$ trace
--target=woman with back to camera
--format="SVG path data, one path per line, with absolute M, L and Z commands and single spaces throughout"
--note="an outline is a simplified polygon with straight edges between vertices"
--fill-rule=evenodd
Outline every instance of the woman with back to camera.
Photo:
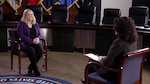
M 17 26 L 17 29 L 18 35 L 21 39 L 21 50 L 24 52 L 26 52 L 28 57 L 29 57 L 30 63 L 29 67 L 28 68 L 28 75 L 31 76 L 39 76 L 41 75 L 39 71 L 37 66 L 37 62 L 38 62 L 42 55 L 43 49 L 42 45 L 40 44 L 40 40 L 39 40 L 41 37 L 40 33 L 40 29 L 39 25 L 36 21 L 36 19 L 32 10 L 30 9 L 25 9 L 24 11 L 21 19 Z
M 134 20 L 129 17 L 119 17 L 121 18 L 116 18 L 114 21 L 114 28 L 113 26 L 115 34 L 117 37 L 112 43 L 110 47 L 106 56 L 100 56 L 98 57 L 102 59 L 97 61 L 99 61 L 99 62 L 105 66 L 107 66 L 113 68 L 118 68 L 122 57 L 124 53 L 125 54 L 126 53 L 137 49 L 137 43 L 138 35 L 136 30 Z M 95 66 L 91 66 L 90 71 L 91 72 L 96 72 L 100 75 L 107 79 L 108 77 L 108 79 L 112 79 L 117 78 L 117 74 L 115 73 L 109 72 L 101 68 L 99 68 Z M 90 59 L 90 61 L 94 61 L 92 60 Z M 82 81 L 83 82 L 84 82 L 83 78 Z

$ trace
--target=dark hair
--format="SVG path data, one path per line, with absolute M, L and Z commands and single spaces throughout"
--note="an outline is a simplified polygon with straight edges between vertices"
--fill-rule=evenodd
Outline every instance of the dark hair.
M 118 17 L 120 18 L 116 18 L 114 21 L 114 28 L 117 33 L 118 33 L 118 37 L 123 40 L 130 42 L 133 42 L 137 40 L 138 39 L 138 35 L 136 30 L 134 20 L 129 17 Z

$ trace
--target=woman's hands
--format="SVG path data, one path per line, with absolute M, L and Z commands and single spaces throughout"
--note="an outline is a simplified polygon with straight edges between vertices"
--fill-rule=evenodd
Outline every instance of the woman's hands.
M 98 58 L 98 62 L 99 61 L 106 58 L 108 56 L 99 56 Z
M 33 44 L 39 44 L 40 42 L 39 38 L 38 37 L 33 39 Z

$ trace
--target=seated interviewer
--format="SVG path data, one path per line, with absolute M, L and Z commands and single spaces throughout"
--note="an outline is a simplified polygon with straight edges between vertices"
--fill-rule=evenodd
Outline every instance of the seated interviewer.
M 121 18 L 116 18 L 114 21 L 114 32 L 117 38 L 113 41 L 108 51 L 107 55 L 103 57 L 101 56 L 99 56 L 99 60 L 97 60 L 97 61 L 105 66 L 107 66 L 113 68 L 119 68 L 119 66 L 121 59 L 123 55 L 124 54 L 126 53 L 137 49 L 137 43 L 138 35 L 136 30 L 134 21 L 129 17 L 119 17 Z M 99 68 L 95 66 L 91 66 L 89 70 L 90 70 L 91 74 L 93 72 L 97 72 L 97 73 L 105 78 L 112 79 L 116 78 L 117 74 L 115 73 L 109 72 L 101 68 Z M 90 59 L 89 61 L 94 61 Z M 83 79 L 82 82 L 84 81 Z
M 42 55 L 43 49 L 42 45 L 40 43 L 40 39 L 41 37 L 39 24 L 36 21 L 36 17 L 35 19 L 34 12 L 30 9 L 25 9 L 19 23 L 18 22 L 17 29 L 18 35 L 21 39 L 21 49 L 22 51 L 27 53 L 27 57 L 28 56 L 30 61 L 30 65 L 28 67 L 28 72 L 29 76 L 39 76 L 41 75 L 39 71 L 37 66 L 37 62 L 38 62 Z

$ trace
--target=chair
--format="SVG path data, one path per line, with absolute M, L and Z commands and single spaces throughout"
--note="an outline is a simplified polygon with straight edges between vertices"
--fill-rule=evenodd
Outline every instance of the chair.
M 80 6 L 80 8 L 78 8 L 78 17 L 77 15 L 76 20 L 77 24 L 95 24 L 96 16 L 96 7 L 94 6 Z
M 115 18 L 122 16 L 121 15 L 121 10 L 116 8 L 105 8 L 104 11 L 103 19 L 102 20 L 102 24 L 113 24 Z
M 43 16 L 42 12 L 43 14 L 43 10 L 42 6 L 27 6 L 27 8 L 31 9 L 33 11 L 36 18 L 36 21 L 39 22 L 43 22 Z
M 74 49 L 73 36 L 74 38 L 74 29 L 70 29 L 64 28 L 66 29 L 59 28 L 56 28 L 52 29 L 52 35 L 53 33 L 52 37 L 53 39 L 51 40 L 53 40 L 52 44 L 53 42 L 52 50 L 59 51 L 71 51 L 71 53 Z M 68 24 L 68 17 L 69 13 L 68 10 L 67 5 L 53 5 L 51 15 L 51 20 L 52 24 L 59 24 L 57 25 L 64 24 Z
M 0 22 L 4 21 L 3 20 L 3 9 L 4 8 L 0 7 Z
M 144 6 L 133 6 L 129 8 L 129 17 L 130 17 L 134 20 L 136 25 L 139 26 L 143 26 L 148 24 L 148 19 L 149 11 L 148 7 Z
M 0 44 L 1 48 L 0 47 L 0 52 L 7 52 L 8 50 L 7 37 L 7 28 L 3 27 L 0 27 L 1 28 L 0 31 L 0 36 L 1 34 L 0 40 L 1 40 Z M 3 21 L 3 7 L 0 7 L 0 23 L 3 23 L 4 19 Z M 8 25 L 8 24 L 7 23 L 7 25 Z
M 93 83 L 96 84 L 142 84 L 142 70 L 145 56 L 149 51 L 150 53 L 150 49 L 148 48 L 144 48 L 142 49 L 141 49 L 133 51 L 130 52 L 125 54 L 122 58 L 121 60 L 120 67 L 119 69 L 115 69 L 99 64 L 101 63 L 96 62 L 92 62 L 88 64 L 87 65 L 85 69 L 85 84 Z M 101 68 L 103 68 L 109 71 L 118 73 L 118 78 L 115 80 L 104 79 L 104 78 L 97 74 L 97 72 L 92 73 L 88 74 L 89 68 L 91 65 L 95 65 Z
M 18 60 L 19 72 L 20 76 L 21 74 L 21 58 L 26 58 L 27 56 L 27 54 L 26 53 L 21 51 L 20 44 L 19 45 L 20 38 L 18 37 L 17 30 L 9 30 L 10 39 L 9 39 L 11 51 L 11 71 L 13 68 L 13 56 L 16 55 L 18 56 Z M 45 50 L 45 52 L 43 52 L 43 56 L 44 64 L 41 66 L 44 67 L 45 71 L 47 71 L 47 43 L 44 39 L 40 39 L 41 42 Z
M 68 10 L 66 5 L 53 5 L 52 9 L 51 18 L 52 18 L 51 22 L 54 23 L 66 23 L 68 20 Z
M 78 16 L 76 18 L 76 24 L 83 25 L 96 25 L 96 6 L 89 6 L 83 5 L 79 7 L 78 10 Z M 80 30 L 76 29 L 75 32 L 75 39 L 76 37 L 75 41 L 76 39 L 75 43 L 76 41 L 75 45 L 78 45 L 75 47 L 80 48 L 84 49 L 83 50 L 83 54 L 84 52 L 85 54 L 86 48 L 88 48 L 92 49 L 93 45 L 90 45 L 94 42 L 92 41 L 95 40 L 95 31 L 93 30 L 94 31 L 88 30 Z

